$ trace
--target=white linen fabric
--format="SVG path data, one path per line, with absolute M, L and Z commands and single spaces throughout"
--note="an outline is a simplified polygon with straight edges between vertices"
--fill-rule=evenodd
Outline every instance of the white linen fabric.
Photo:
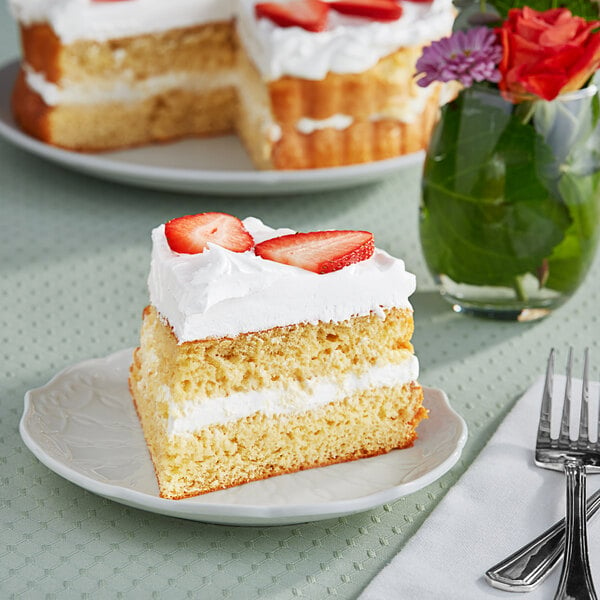
M 535 537 L 564 515 L 565 499 L 564 473 L 536 467 L 534 461 L 534 450 L 544 377 L 540 377 L 515 405 L 477 458 L 461 478 L 448 492 L 417 532 L 393 559 L 372 581 L 360 596 L 360 600 L 378 600 L 401 599 L 413 600 L 444 599 L 479 600 L 491 598 L 534 600 L 552 598 L 560 576 L 560 564 L 538 588 L 527 594 L 518 596 L 491 587 L 484 579 L 485 571 Z M 597 516 L 588 527 L 590 560 L 596 589 L 600 591 L 600 524 Z M 573 380 L 573 412 L 578 415 L 581 381 Z M 590 404 L 597 415 L 599 382 L 592 382 Z M 600 475 L 589 475 L 587 481 L 588 496 L 600 486 Z M 557 375 L 555 382 L 555 398 L 562 400 L 565 378 Z

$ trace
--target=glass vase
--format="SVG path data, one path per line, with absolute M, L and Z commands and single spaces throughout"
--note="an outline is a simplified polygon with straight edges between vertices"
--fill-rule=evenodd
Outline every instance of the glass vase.
M 443 295 L 457 311 L 495 318 L 529 320 L 543 317 L 566 301 L 583 281 L 593 259 L 598 240 L 600 209 L 600 105 L 598 89 L 593 85 L 559 97 L 552 101 L 507 99 L 495 88 L 476 85 L 461 92 L 456 99 L 444 106 L 425 159 L 420 216 L 420 236 L 425 260 Z

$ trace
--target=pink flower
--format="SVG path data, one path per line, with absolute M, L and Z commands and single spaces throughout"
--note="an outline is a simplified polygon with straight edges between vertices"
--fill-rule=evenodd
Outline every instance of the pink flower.
M 435 81 L 444 82 L 457 81 L 467 88 L 475 82 L 488 81 L 496 83 L 500 81 L 501 76 L 497 67 L 502 58 L 502 47 L 499 42 L 496 33 L 486 27 L 478 27 L 465 31 L 457 31 L 450 36 L 434 42 L 423 50 L 423 54 L 416 63 L 417 76 L 422 75 L 417 81 L 419 86 L 425 87 Z

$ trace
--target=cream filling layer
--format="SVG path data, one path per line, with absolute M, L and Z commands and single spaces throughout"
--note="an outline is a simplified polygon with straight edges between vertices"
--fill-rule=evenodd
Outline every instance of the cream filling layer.
M 380 111 L 369 116 L 369 121 L 374 122 L 385 120 L 391 120 L 398 121 L 402 123 L 413 123 L 419 118 L 425 109 L 427 101 L 433 92 L 433 88 L 423 88 L 418 91 L 416 96 L 402 102 L 395 106 L 390 106 Z M 332 128 L 340 131 L 348 128 L 355 122 L 355 118 L 350 115 L 338 113 L 324 119 L 301 118 L 296 124 L 296 128 L 301 134 L 309 135 L 317 131 Z
M 182 89 L 200 93 L 228 87 L 240 88 L 240 81 L 235 68 L 215 74 L 204 74 L 182 72 L 152 77 L 142 80 L 133 80 L 126 77 L 122 79 L 81 83 L 70 83 L 66 80 L 60 85 L 47 81 L 43 74 L 37 72 L 28 65 L 23 65 L 28 86 L 38 94 L 48 106 L 69 105 L 90 105 L 117 102 L 139 102 L 171 89 Z M 418 96 L 397 106 L 392 106 L 369 117 L 372 122 L 389 119 L 408 123 L 413 122 L 422 112 L 432 90 L 424 89 Z M 355 120 L 351 115 L 335 114 L 325 119 L 301 118 L 296 124 L 296 129 L 301 133 L 308 135 L 320 130 L 331 128 L 338 130 L 343 130 L 351 126 Z M 263 107 L 261 119 L 263 133 L 274 143 L 281 138 L 281 127 L 272 121 L 268 107 Z
M 296 381 L 256 391 L 237 393 L 222 397 L 192 399 L 182 405 L 169 402 L 169 415 L 167 429 L 169 436 L 191 434 L 211 425 L 229 423 L 261 412 L 267 416 L 296 414 L 314 410 L 369 389 L 398 386 L 418 380 L 419 366 L 417 357 L 413 355 L 401 363 L 373 367 L 361 374 L 346 374 L 341 381 L 331 378 L 316 378 L 301 382 Z M 164 389 L 165 397 L 169 397 L 168 389 Z
M 296 128 L 299 132 L 307 135 L 315 132 L 316 131 L 331 128 L 338 130 L 342 130 L 351 126 L 354 121 L 353 116 L 341 114 L 336 114 L 323 120 L 316 120 L 308 118 L 301 118 L 296 124 Z
M 141 101 L 171 89 L 181 89 L 200 92 L 209 91 L 226 87 L 238 87 L 238 78 L 235 69 L 218 73 L 200 74 L 196 72 L 177 72 L 159 76 L 151 77 L 138 81 L 127 78 L 81 83 L 70 83 L 66 81 L 60 86 L 47 81 L 43 74 L 35 71 L 28 65 L 24 65 L 27 84 L 41 97 L 48 106 L 67 105 L 89 105 L 116 102 L 132 102 Z

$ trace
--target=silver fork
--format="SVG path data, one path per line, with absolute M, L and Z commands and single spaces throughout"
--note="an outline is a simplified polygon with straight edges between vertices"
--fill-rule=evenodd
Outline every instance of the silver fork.
M 486 580 L 491 586 L 505 591 L 516 592 L 528 592 L 537 588 L 562 559 L 565 547 L 565 519 L 563 518 L 536 538 L 496 564 L 486 571 L 485 576 Z M 587 518 L 589 522 L 600 508 L 600 488 L 587 500 Z
M 582 397 L 577 439 L 572 440 L 570 436 L 570 418 L 572 398 L 572 373 L 573 353 L 570 347 L 567 361 L 566 382 L 559 436 L 552 439 L 551 428 L 551 417 L 553 397 L 554 362 L 554 349 L 550 353 L 540 415 L 535 456 L 535 462 L 540 467 L 564 471 L 566 476 L 566 538 L 565 555 L 559 584 L 554 600 L 597 600 L 590 569 L 587 544 L 587 525 L 585 515 L 586 481 L 586 472 L 595 473 L 600 472 L 600 438 L 595 442 L 590 442 L 588 423 L 589 401 L 589 352 L 585 352 Z

